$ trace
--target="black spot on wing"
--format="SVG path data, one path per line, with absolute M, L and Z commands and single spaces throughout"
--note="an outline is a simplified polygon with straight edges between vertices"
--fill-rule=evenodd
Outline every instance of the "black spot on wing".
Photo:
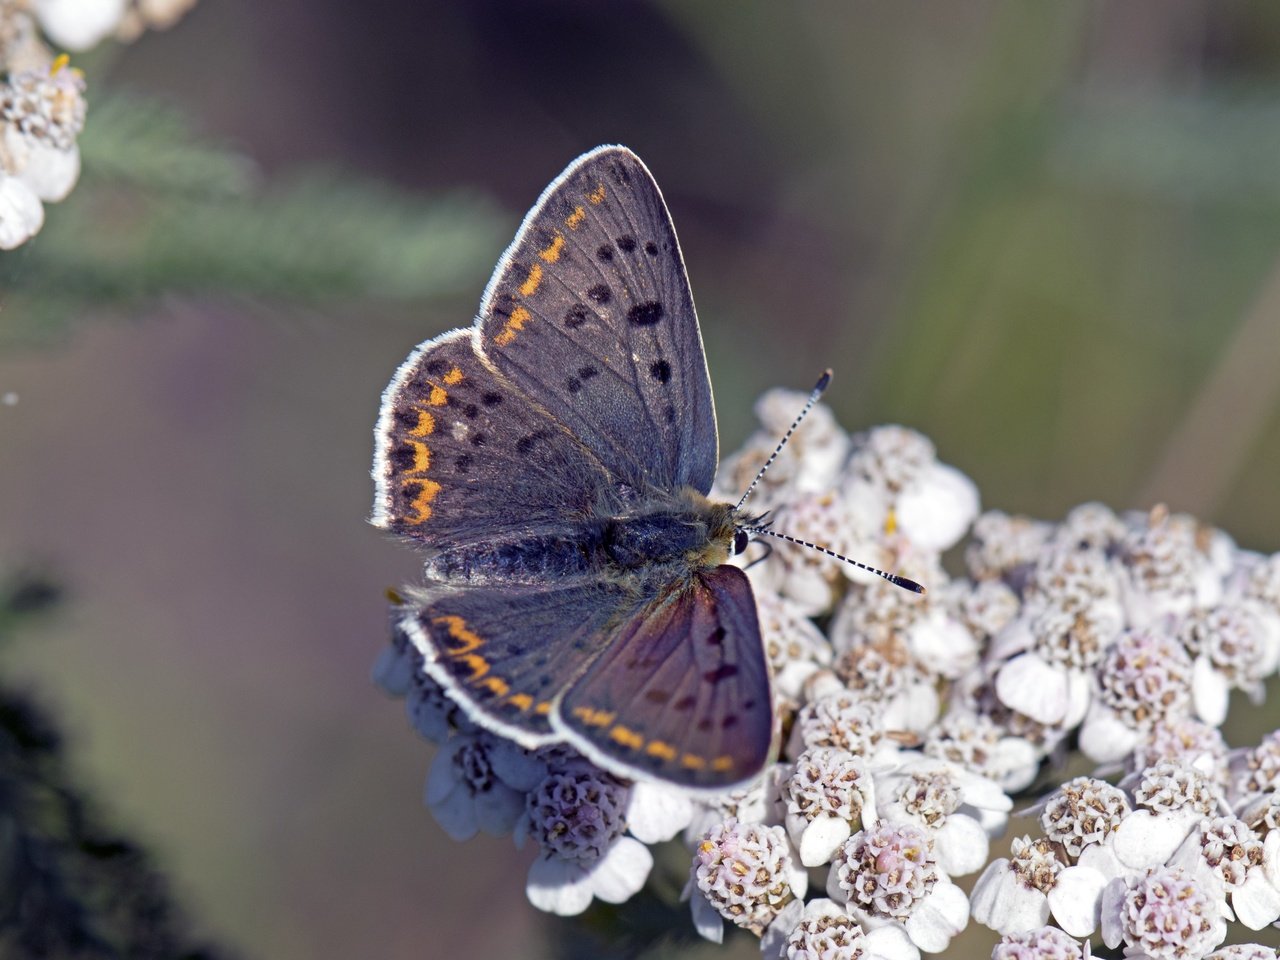
M 566 313 L 563 321 L 566 328 L 571 329 L 575 329 L 583 325 L 586 321 L 588 317 L 588 310 L 583 304 L 577 303 L 572 306 Z
M 571 394 L 576 394 L 581 390 L 583 385 L 581 380 L 579 378 L 570 376 L 565 382 L 566 390 Z
M 498 392 L 485 392 L 482 397 L 482 403 L 487 407 L 491 407 L 499 405 L 503 402 L 503 397 Z
M 602 262 L 609 262 L 613 260 L 614 256 L 614 251 L 613 246 L 607 243 L 602 245 L 596 250 L 596 258 Z
M 617 238 L 616 241 L 618 248 L 624 252 L 629 253 L 634 251 L 637 245 L 635 238 L 629 235 L 624 235 Z
M 665 384 L 670 380 L 672 372 L 670 364 L 665 360 L 658 360 L 650 365 L 650 375 L 659 382 Z
M 665 312 L 662 302 L 652 300 L 635 304 L 627 311 L 627 320 L 635 326 L 651 326 L 660 322 L 663 318 Z
M 713 669 L 702 674 L 703 679 L 709 683 L 716 684 L 735 675 L 739 672 L 739 668 L 734 664 L 723 664 Z
M 601 305 L 605 305 L 611 302 L 613 295 L 611 289 L 605 284 L 595 284 L 587 290 L 587 296 L 593 301 Z
M 645 252 L 650 256 L 656 256 L 659 252 L 658 246 L 652 241 L 647 241 L 644 246 Z
M 599 375 L 599 370 L 593 366 L 588 365 L 579 368 L 577 372 L 578 377 L 585 381 L 590 379 Z

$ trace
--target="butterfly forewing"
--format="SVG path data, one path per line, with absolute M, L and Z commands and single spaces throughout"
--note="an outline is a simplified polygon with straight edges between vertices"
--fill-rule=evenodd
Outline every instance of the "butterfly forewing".
M 755 604 L 747 578 L 738 568 L 723 566 L 695 576 L 644 606 L 615 628 L 610 643 L 561 698 L 552 724 L 601 765 L 647 778 L 658 777 L 690 788 L 721 789 L 748 781 L 757 775 L 769 756 L 772 740 L 772 705 L 768 669 L 761 643 Z
M 442 549 L 542 529 L 558 530 L 587 515 L 600 499 L 599 491 L 609 478 L 598 461 L 564 428 L 483 363 L 473 349 L 472 330 L 455 330 L 423 345 L 404 364 L 386 392 L 376 434 L 377 448 L 373 473 L 376 484 L 374 523 Z
M 629 486 L 668 489 L 688 484 L 705 493 L 713 480 L 717 459 L 716 423 L 701 337 L 674 228 L 656 183 L 641 161 L 624 147 L 602 147 L 577 160 L 550 186 L 526 220 L 491 281 L 482 306 L 480 348 L 493 364 L 585 443 Z

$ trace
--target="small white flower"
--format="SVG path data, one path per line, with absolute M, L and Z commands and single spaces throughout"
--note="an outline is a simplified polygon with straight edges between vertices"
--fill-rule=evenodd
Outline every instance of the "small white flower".
M 966 566 L 974 580 L 1002 579 L 1016 591 L 1022 588 L 1034 563 L 1053 534 L 1053 525 L 1019 516 L 1011 516 L 1000 511 L 988 511 L 977 518 L 973 525 L 972 540 L 965 552 Z
M 989 833 L 1002 834 L 1012 803 L 994 781 L 968 771 L 957 765 L 916 754 L 896 769 L 877 778 L 880 816 L 890 822 L 909 823 L 921 828 L 931 838 L 940 867 L 951 877 L 974 873 L 985 865 L 989 851 Z
M 1154 867 L 1165 863 L 1201 820 L 1226 809 L 1225 801 L 1216 783 L 1194 768 L 1171 761 L 1164 761 L 1125 781 L 1138 781 L 1133 789 L 1134 812 L 1126 816 L 1115 831 L 1114 848 L 1119 861 L 1131 870 Z
M 786 803 L 785 825 L 798 850 L 800 862 L 808 868 L 829 862 L 836 851 L 865 820 L 875 821 L 873 781 L 862 759 L 837 747 L 826 746 L 808 749 L 797 758 L 793 771 L 782 786 L 782 800 Z
M 640 781 L 631 786 L 626 818 L 629 832 L 643 843 L 653 844 L 672 839 L 689 826 L 694 816 L 694 805 L 687 793 L 660 783 Z
M 820 668 L 830 665 L 832 658 L 831 646 L 826 637 L 808 617 L 802 608 L 786 597 L 771 590 L 756 591 L 756 597 L 761 636 L 770 662 L 774 690 L 791 698 L 798 698 L 805 680 Z
M 868 932 L 838 904 L 828 898 L 818 898 L 806 903 L 795 899 L 787 905 L 761 938 L 761 953 L 766 960 L 919 960 L 919 950 L 910 940 L 903 928 L 895 925 L 887 925 Z
M 1228 783 L 1227 746 L 1220 730 L 1191 716 L 1167 717 L 1156 724 L 1136 746 L 1125 764 L 1129 772 L 1141 771 L 1163 760 L 1171 760 L 1193 767 L 1220 784 Z
M 1124 943 L 1126 958 L 1149 960 L 1198 960 L 1218 946 L 1226 935 L 1226 903 L 1216 879 L 1209 874 L 1188 872 L 1176 867 L 1155 867 L 1136 877 L 1117 878 L 1109 883 L 1103 895 L 1101 928 L 1103 941 L 1113 949 Z
M 1255 704 L 1261 704 L 1264 693 L 1263 680 L 1274 671 L 1280 648 L 1280 638 L 1271 634 L 1252 608 L 1244 604 L 1224 604 L 1211 609 L 1193 611 L 1179 623 L 1178 637 L 1194 660 L 1193 694 L 1196 713 L 1209 724 L 1219 727 L 1226 718 L 1229 691 L 1234 688 L 1245 690 Z
M 652 854 L 640 841 L 624 835 L 627 789 L 618 780 L 579 761 L 553 770 L 527 797 L 525 815 L 517 826 L 517 842 L 531 836 L 539 844 L 540 854 L 530 867 L 526 888 L 529 900 L 538 909 L 564 916 L 576 915 L 586 909 L 594 897 L 610 903 L 624 903 L 644 885 L 653 864 Z
M 525 795 L 507 785 L 495 774 L 489 754 L 491 739 L 486 735 L 460 734 L 449 739 L 436 754 L 426 782 L 424 800 L 446 833 L 454 840 L 466 840 L 481 831 L 497 837 L 511 832 L 525 807 Z
M 1280 790 L 1280 729 L 1266 735 L 1256 747 L 1231 751 L 1229 755 L 1229 775 L 1228 796 L 1233 804 L 1248 803 L 1253 797 Z
M 1197 829 L 1190 834 L 1170 859 L 1169 864 L 1189 870 L 1201 869 L 1210 871 L 1218 878 L 1229 897 L 1237 919 L 1250 929 L 1259 930 L 1280 918 L 1280 891 L 1269 881 L 1265 864 L 1266 850 L 1263 842 L 1245 822 L 1235 817 L 1216 817 L 1201 821 Z M 1280 850 L 1280 834 L 1272 845 L 1272 857 Z
M 807 889 L 807 874 L 794 862 L 784 828 L 729 819 L 709 832 L 699 844 L 694 855 L 689 888 L 696 926 L 704 937 L 719 943 L 724 933 L 718 922 L 708 924 L 706 908 L 711 907 L 718 916 L 759 935 L 773 922 L 783 908 L 794 899 L 802 899 Z
M 1034 841 L 1026 836 L 1012 840 L 1010 858 L 999 858 L 991 862 L 978 879 L 972 891 L 972 914 L 974 919 L 1003 935 L 1033 930 L 1046 925 L 1050 915 L 1049 893 L 1055 886 L 1059 874 L 1065 866 L 1056 856 L 1051 842 L 1044 838 Z
M 1208 955 L 1204 960 L 1277 960 L 1277 951 L 1273 948 L 1257 944 L 1231 944 L 1223 947 Z
M 1088 960 L 1088 953 L 1081 943 L 1060 929 L 1046 926 L 1033 930 L 1005 935 L 992 951 L 992 960 Z
M 1080 729 L 1080 747 L 1087 756 L 1099 763 L 1118 761 L 1134 749 L 1152 727 L 1168 718 L 1185 714 L 1191 702 L 1192 664 L 1181 644 L 1156 633 L 1125 631 L 1107 652 L 1097 672 L 1098 690 Z
M 910 939 L 921 951 L 933 953 L 944 951 L 954 936 L 966 927 L 969 905 L 967 897 L 938 866 L 931 841 L 921 829 L 907 824 L 892 824 L 882 821 L 855 834 L 843 846 L 833 862 L 827 879 L 827 895 L 839 902 L 870 931 L 889 925 L 900 925 Z
M 855 437 L 841 487 L 852 497 L 867 500 L 868 492 L 881 506 L 881 516 L 876 519 L 876 528 L 893 532 L 924 552 L 940 553 L 957 543 L 977 516 L 979 508 L 978 492 L 971 480 L 953 467 L 937 462 L 933 443 L 916 431 L 898 426 L 882 426 Z
M 955 763 L 975 773 L 988 778 L 1009 792 L 1019 791 L 1032 783 L 1039 766 L 1039 753 L 1033 745 L 1023 738 L 1004 734 L 988 716 L 963 708 L 952 707 L 925 735 L 924 752 L 928 755 Z
M 886 737 L 884 727 L 875 705 L 850 692 L 843 691 L 821 697 L 807 704 L 799 711 L 793 724 L 788 750 L 791 756 L 797 757 L 807 749 L 822 746 L 833 746 L 865 759 L 873 769 L 896 765 L 898 752 L 895 744 Z
M 1079 858 L 1087 846 L 1104 842 L 1114 834 L 1123 820 L 1131 811 L 1127 798 L 1122 790 L 1104 781 L 1087 777 L 1077 777 L 1067 782 L 1047 799 L 1040 815 L 1040 824 L 1049 839 L 1061 844 L 1068 856 L 1074 859 Z
M 1148 627 L 1166 615 L 1183 616 L 1198 607 L 1208 607 L 1217 603 L 1222 591 L 1221 576 L 1208 556 L 1197 547 L 1197 527 L 1158 508 L 1147 517 L 1135 519 L 1121 546 L 1120 578 L 1122 599 L 1130 625 L 1139 628 Z

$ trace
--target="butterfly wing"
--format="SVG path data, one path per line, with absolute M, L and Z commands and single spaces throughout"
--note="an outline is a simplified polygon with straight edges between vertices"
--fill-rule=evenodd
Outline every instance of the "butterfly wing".
M 604 582 L 582 582 L 567 584 L 528 584 L 455 589 L 420 603 L 400 621 L 400 626 L 424 657 L 425 669 L 478 724 L 530 748 L 564 740 L 548 722 L 558 696 L 602 647 L 608 623 L 620 607 L 629 607 L 634 602 L 621 587 Z
M 672 489 L 688 484 L 705 493 L 710 489 L 717 463 L 717 435 L 711 388 L 692 297 L 672 222 L 655 181 L 640 159 L 622 146 L 596 148 L 573 163 L 543 193 L 500 262 L 483 298 L 477 348 L 494 366 L 586 444 L 615 476 L 634 488 Z
M 539 531 L 566 531 L 576 520 L 587 516 L 611 481 L 601 464 L 577 439 L 482 361 L 473 348 L 473 330 L 454 330 L 421 345 L 404 363 L 385 392 L 375 433 L 376 450 L 372 474 L 376 484 L 373 524 L 444 549 L 513 534 L 527 537 Z
M 722 566 L 693 576 L 690 581 L 637 610 L 615 629 L 609 646 L 589 664 L 560 700 L 550 722 L 575 746 L 600 765 L 626 776 L 662 779 L 688 788 L 721 790 L 752 780 L 766 763 L 773 744 L 773 714 L 769 676 L 750 584 L 740 569 Z

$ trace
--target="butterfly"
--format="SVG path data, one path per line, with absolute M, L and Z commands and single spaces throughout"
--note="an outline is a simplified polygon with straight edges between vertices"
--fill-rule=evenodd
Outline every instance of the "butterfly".
M 750 582 L 728 558 L 746 548 L 752 521 L 735 506 L 708 499 L 718 459 L 717 424 L 699 324 L 672 221 L 655 180 L 637 155 L 622 146 L 602 146 L 579 157 L 545 189 L 497 265 L 474 324 L 425 341 L 405 360 L 384 392 L 375 433 L 373 524 L 423 545 L 425 584 L 410 589 L 398 627 L 422 654 L 426 671 L 476 724 L 529 748 L 564 742 L 620 778 L 662 780 L 687 789 L 721 791 L 756 779 L 771 754 L 776 732 L 770 677 Z

